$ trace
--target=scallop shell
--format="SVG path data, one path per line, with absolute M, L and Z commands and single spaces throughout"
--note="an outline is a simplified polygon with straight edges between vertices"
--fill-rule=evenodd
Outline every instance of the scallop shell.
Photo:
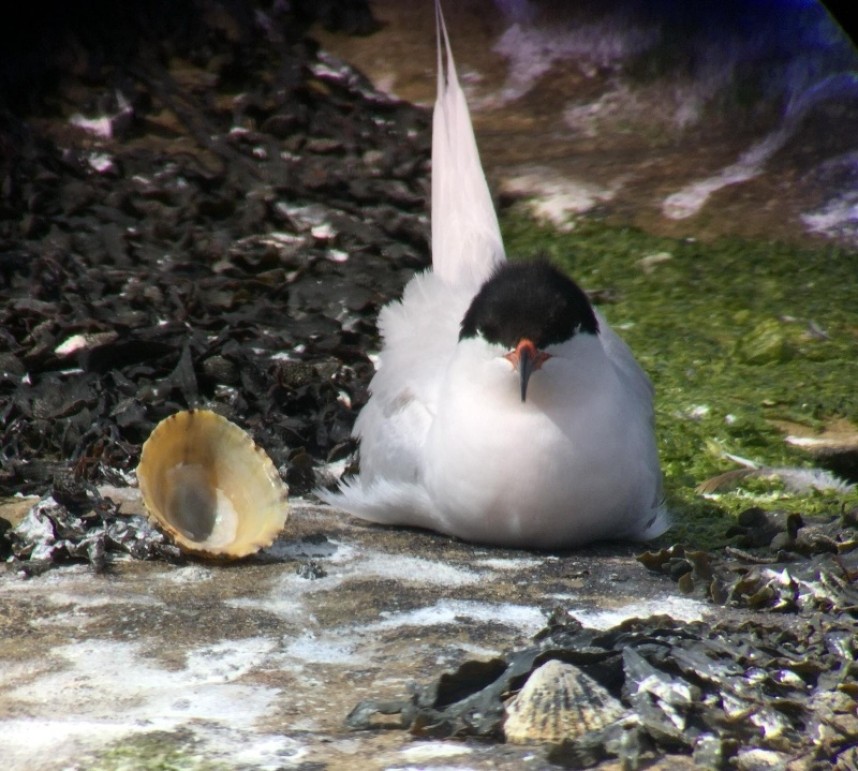
M 143 446 L 137 476 L 144 503 L 152 520 L 169 533 L 182 550 L 193 553 L 226 558 L 243 557 L 271 544 L 284 525 L 288 516 L 287 489 L 269 457 L 242 429 L 216 413 L 205 410 L 190 410 L 174 414 L 159 423 Z
M 507 706 L 504 730 L 507 741 L 513 743 L 559 742 L 575 739 L 602 728 L 623 716 L 627 710 L 605 688 L 571 664 L 552 659 L 533 671 L 523 687 Z

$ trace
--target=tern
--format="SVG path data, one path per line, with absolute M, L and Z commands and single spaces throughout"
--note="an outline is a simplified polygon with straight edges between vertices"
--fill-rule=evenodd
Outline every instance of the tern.
M 376 523 L 422 527 L 473 542 L 519 548 L 560 549 L 604 539 L 649 540 L 667 529 L 654 427 L 652 385 L 627 346 L 608 325 L 576 283 L 546 261 L 507 262 L 495 210 L 480 160 L 466 100 L 458 80 L 444 19 L 437 1 L 438 89 L 433 118 L 431 218 L 432 268 L 412 278 L 401 297 L 381 310 L 378 321 L 383 342 L 368 401 L 356 420 L 354 434 L 359 441 L 360 474 L 340 484 L 339 492 L 321 491 L 319 497 L 348 513 Z

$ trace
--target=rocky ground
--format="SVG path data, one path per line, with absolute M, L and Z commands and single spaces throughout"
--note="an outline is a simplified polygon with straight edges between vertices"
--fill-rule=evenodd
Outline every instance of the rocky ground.
M 58 473 L 74 471 L 79 479 L 112 479 L 135 468 L 141 443 L 160 419 L 182 407 L 208 405 L 250 427 L 298 494 L 314 486 L 313 465 L 347 454 L 353 416 L 365 400 L 378 307 L 399 292 L 414 269 L 427 265 L 425 194 L 430 140 L 427 113 L 379 94 L 362 77 L 295 34 L 291 19 L 237 19 L 213 3 L 186 39 L 138 40 L 139 54 L 122 67 L 69 43 L 73 71 L 27 115 L 4 112 L 2 225 L 2 417 L 2 493 L 42 491 Z
M 187 406 L 212 408 L 242 425 L 269 454 L 296 498 L 329 479 L 329 464 L 351 457 L 350 426 L 367 396 L 377 312 L 427 260 L 428 111 L 390 96 L 304 35 L 311 22 L 367 34 L 379 26 L 361 3 L 272 5 L 153 2 L 126 13 L 95 5 L 93 15 L 46 25 L 41 37 L 9 41 L 0 124 L 0 456 L 0 553 L 10 568 L 0 577 L 1 751 L 14 768 L 310 768 L 377 767 L 536 768 L 622 762 L 628 767 L 855 768 L 857 739 L 855 637 L 858 608 L 855 511 L 820 524 L 749 510 L 735 527 L 735 549 L 716 553 L 663 547 L 639 558 L 633 547 L 599 547 L 572 554 L 539 554 L 478 548 L 430 534 L 365 527 L 298 499 L 284 535 L 261 555 L 231 567 L 186 559 L 145 523 L 133 482 L 141 445 L 159 420 Z M 545 746 L 503 743 L 503 707 L 533 669 L 552 658 L 574 664 L 622 703 L 622 723 Z

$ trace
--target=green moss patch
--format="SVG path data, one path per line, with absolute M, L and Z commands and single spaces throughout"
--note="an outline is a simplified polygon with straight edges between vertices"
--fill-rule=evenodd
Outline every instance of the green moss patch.
M 173 732 L 155 731 L 126 739 L 116 743 L 93 758 L 87 766 L 90 771 L 225 771 L 233 766 L 204 760 L 195 750 L 193 737 L 183 731 Z

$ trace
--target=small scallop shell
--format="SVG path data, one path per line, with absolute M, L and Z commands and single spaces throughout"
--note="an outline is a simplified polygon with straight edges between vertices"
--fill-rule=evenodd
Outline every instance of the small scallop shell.
M 605 688 L 571 664 L 552 659 L 533 671 L 523 687 L 507 706 L 504 730 L 507 741 L 513 743 L 559 742 L 575 739 L 602 728 L 623 716 L 627 710 Z
M 284 525 L 288 515 L 287 497 L 288 491 L 267 454 L 255 444 L 247 433 L 220 415 L 206 410 L 191 410 L 177 413 L 160 422 L 143 446 L 137 476 L 144 503 L 151 519 L 171 535 L 181 549 L 188 552 L 224 558 L 243 557 L 271 544 Z

